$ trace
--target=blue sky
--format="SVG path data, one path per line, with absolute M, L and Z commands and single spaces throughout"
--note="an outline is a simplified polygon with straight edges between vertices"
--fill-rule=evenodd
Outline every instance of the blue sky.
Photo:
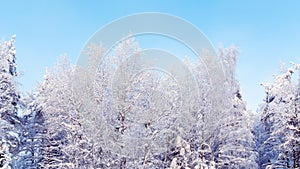
M 45 1 L 26 1 L 9 0 L 0 2 L 0 37 L 7 38 L 16 33 L 17 37 L 17 54 L 18 70 L 24 74 L 19 77 L 20 87 L 21 91 L 26 91 L 34 89 L 38 81 L 41 81 L 46 67 L 50 67 L 54 65 L 57 58 L 66 52 L 74 64 L 83 46 L 90 36 L 100 28 L 111 21 L 130 14 L 144 12 L 160 12 L 172 14 L 188 20 L 195 25 L 208 37 L 216 48 L 220 43 L 224 46 L 234 45 L 238 47 L 240 51 L 240 55 L 237 70 L 237 77 L 241 84 L 244 97 L 248 104 L 249 109 L 255 110 L 264 97 L 264 90 L 259 84 L 262 82 L 272 81 L 272 75 L 278 73 L 280 63 L 294 61 L 300 63 L 300 1 L 292 0 L 288 1 L 268 0 L 263 2 L 258 0 L 246 1 L 221 0 L 217 1 L 184 1 L 168 0 L 160 1 L 156 0 L 148 1 L 143 0 L 113 1 L 78 1 L 59 0 Z

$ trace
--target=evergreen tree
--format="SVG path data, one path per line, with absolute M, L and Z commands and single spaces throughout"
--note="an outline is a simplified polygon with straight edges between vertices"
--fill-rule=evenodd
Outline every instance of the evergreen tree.
M 46 139 L 46 132 L 47 130 L 44 125 L 45 125 L 44 120 L 43 113 L 37 103 L 35 94 L 30 94 L 23 99 L 22 103 L 22 107 L 23 111 L 22 114 L 22 118 L 23 130 L 20 136 L 20 143 L 19 148 L 20 150 L 18 155 L 17 168 L 24 169 L 30 168 L 35 169 L 42 168 L 44 160 L 43 151 L 43 146 L 46 142 L 45 137 Z
M 283 69 L 280 75 L 277 75 L 273 84 L 263 84 L 265 88 L 266 92 L 265 104 L 262 107 L 262 114 L 261 120 L 257 127 L 259 159 L 259 164 L 261 168 L 297 168 L 299 165 L 299 124 L 298 119 L 299 115 L 298 106 L 298 90 L 296 86 L 292 81 L 292 74 L 294 74 L 293 69 Z
M 16 60 L 15 39 L 15 35 L 8 41 L 4 41 L 0 43 L 0 121 L 1 135 L 0 135 L 3 145 L 2 143 L 4 149 L 8 148 L 8 150 L 1 150 L 3 154 L 3 152 L 10 152 L 3 156 L 8 158 L 2 161 L 5 163 L 10 161 L 9 167 L 13 167 L 17 161 L 16 156 L 18 154 L 20 141 L 19 138 L 20 132 L 22 129 L 22 125 L 20 119 L 18 115 L 18 110 L 19 94 L 16 87 L 15 79 L 17 75 L 16 68 Z M 7 164 L 3 164 L 4 166 L 8 166 Z
M 73 97 L 72 88 L 72 84 L 74 68 L 64 57 L 61 61 L 59 61 L 56 67 L 53 71 L 48 70 L 45 76 L 43 83 L 38 90 L 37 102 L 41 109 L 42 114 L 44 118 L 44 122 L 47 131 L 43 147 L 43 162 L 45 167 L 50 168 L 83 168 L 89 166 L 92 159 L 89 155 L 90 147 L 85 139 L 79 120 L 80 115 L 76 107 Z
M 228 117 L 223 119 L 218 130 L 217 138 L 218 136 L 216 157 L 217 161 L 217 166 L 221 168 L 257 168 L 256 160 L 257 156 L 255 149 L 255 139 L 253 133 L 252 124 L 249 117 L 248 113 L 245 109 L 245 106 L 242 100 L 236 96 L 234 100 L 232 109 L 227 113 Z
M 217 168 L 257 168 L 256 160 L 255 143 L 255 139 L 253 134 L 253 130 L 251 120 L 247 111 L 245 103 L 242 98 L 239 85 L 235 77 L 235 68 L 237 57 L 237 51 L 233 48 L 228 48 L 228 49 L 220 51 L 225 71 L 226 76 L 227 94 L 227 103 L 223 118 L 219 123 L 218 129 L 216 130 L 215 137 L 215 144 L 214 149 L 215 153 L 216 165 Z

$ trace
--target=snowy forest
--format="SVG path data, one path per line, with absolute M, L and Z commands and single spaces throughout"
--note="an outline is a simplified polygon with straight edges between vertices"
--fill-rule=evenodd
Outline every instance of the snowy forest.
M 157 168 L 184 169 L 211 169 L 215 168 L 226 169 L 271 169 L 300 168 L 300 79 L 299 75 L 300 64 L 291 63 L 289 67 L 282 66 L 280 73 L 274 77 L 274 83 L 261 83 L 265 91 L 265 97 L 257 112 L 251 112 L 246 109 L 246 102 L 243 97 L 239 83 L 236 78 L 236 67 L 239 51 L 233 47 L 219 49 L 218 54 L 222 61 L 224 72 L 226 78 L 224 82 L 225 88 L 222 101 L 217 104 L 222 104 L 222 110 L 215 110 L 216 103 L 211 96 L 213 88 L 203 73 L 205 71 L 200 61 L 194 62 L 185 57 L 183 61 L 193 73 L 199 85 L 200 96 L 189 101 L 191 105 L 191 115 L 182 115 L 179 110 L 182 98 L 180 86 L 169 76 L 157 71 L 146 71 L 139 74 L 130 83 L 126 89 L 116 95 L 112 95 L 112 77 L 117 68 L 127 57 L 140 50 L 138 42 L 131 38 L 121 42 L 115 47 L 108 58 L 100 62 L 99 59 L 106 49 L 100 45 L 92 45 L 87 52 L 89 63 L 87 68 L 80 68 L 70 62 L 66 55 L 59 58 L 55 67 L 47 69 L 43 80 L 34 91 L 23 93 L 19 91 L 17 79 L 18 75 L 15 41 L 15 35 L 9 40 L 2 40 L 0 46 L 0 167 L 6 169 L 66 168 L 71 169 L 118 168 L 127 169 L 136 168 L 153 169 Z M 73 81 L 79 81 L 80 85 L 74 90 Z M 123 64 L 123 70 L 130 71 L 130 67 Z M 127 79 L 125 71 L 121 77 Z

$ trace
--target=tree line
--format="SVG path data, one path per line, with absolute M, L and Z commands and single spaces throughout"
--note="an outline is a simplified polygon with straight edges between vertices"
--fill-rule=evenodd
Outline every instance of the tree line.
M 126 59 L 140 51 L 138 44 L 133 38 L 129 38 L 119 43 L 107 57 L 103 57 L 106 49 L 98 44 L 91 45 L 86 52 L 89 62 L 87 67 L 81 67 L 74 65 L 64 56 L 60 58 L 54 68 L 47 69 L 42 83 L 38 85 L 34 91 L 26 94 L 18 91 L 15 40 L 14 35 L 11 39 L 0 43 L 0 167 L 21 169 L 36 168 L 170 168 L 174 169 L 187 168 L 219 168 L 223 169 L 244 168 L 300 168 L 300 151 L 299 98 L 300 84 L 293 79 L 300 69 L 300 65 L 292 63 L 290 68 L 283 68 L 280 74 L 275 76 L 274 84 L 263 83 L 265 90 L 264 102 L 257 113 L 247 111 L 245 102 L 242 97 L 240 86 L 235 76 L 238 52 L 234 47 L 220 48 L 218 54 L 223 66 L 225 76 L 224 83 L 225 89 L 220 102 L 222 109 L 216 109 L 216 103 L 213 96 L 214 88 L 209 80 L 210 75 L 205 73 L 205 66 L 201 59 L 194 62 L 187 58 L 182 59 L 193 75 L 198 85 L 199 94 L 195 97 L 187 97 L 183 94 L 191 91 L 181 91 L 188 88 L 181 87 L 172 77 L 161 71 L 144 71 L 136 75 L 134 79 L 130 79 L 127 75 L 133 69 L 133 65 L 126 64 Z M 117 82 L 112 79 L 120 64 L 124 70 Z M 189 113 L 182 112 L 181 105 L 183 99 L 188 99 L 189 105 L 187 109 Z

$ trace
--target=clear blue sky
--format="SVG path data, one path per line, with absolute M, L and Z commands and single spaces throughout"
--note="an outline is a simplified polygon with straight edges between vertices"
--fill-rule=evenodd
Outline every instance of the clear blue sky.
M 293 0 L 287 1 L 270 0 L 266 1 L 255 0 L 249 1 L 228 0 L 210 1 L 186 1 L 168 0 L 160 1 L 156 0 L 148 1 L 144 0 L 114 1 L 73 1 L 69 0 L 29 1 L 6 0 L 0 2 L 0 37 L 7 38 L 16 33 L 17 37 L 17 54 L 18 70 L 24 74 L 18 79 L 21 84 L 20 89 L 26 91 L 34 88 L 38 81 L 42 81 L 43 74 L 45 73 L 45 67 L 50 67 L 54 65 L 57 57 L 65 53 L 69 56 L 73 63 L 75 63 L 82 47 L 91 35 L 100 28 L 111 21 L 130 14 L 142 12 L 162 12 L 172 14 L 183 18 L 189 21 L 198 27 L 211 41 L 216 48 L 220 43 L 225 47 L 233 44 L 240 49 L 240 56 L 237 69 L 237 77 L 241 84 L 245 100 L 248 102 L 248 108 L 254 110 L 257 108 L 257 104 L 261 103 L 264 96 L 264 90 L 259 84 L 266 81 L 272 81 L 272 75 L 278 73 L 280 62 L 287 62 L 291 61 L 300 62 L 300 1 Z

